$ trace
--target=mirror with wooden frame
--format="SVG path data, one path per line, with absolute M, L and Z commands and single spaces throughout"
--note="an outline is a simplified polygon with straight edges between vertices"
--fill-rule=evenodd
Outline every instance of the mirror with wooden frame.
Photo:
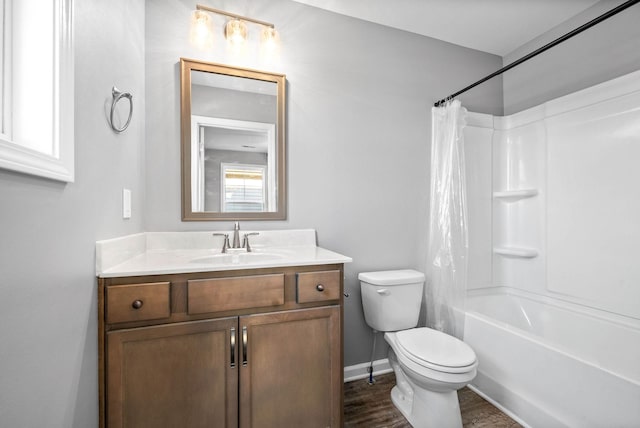
M 280 220 L 286 218 L 285 111 L 285 75 L 192 60 L 182 58 L 180 62 L 181 68 L 181 163 L 182 185 L 182 220 L 187 221 L 235 220 Z

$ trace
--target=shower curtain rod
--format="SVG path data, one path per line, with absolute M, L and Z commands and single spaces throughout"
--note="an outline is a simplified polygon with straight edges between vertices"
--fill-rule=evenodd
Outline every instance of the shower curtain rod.
M 562 36 L 506 66 L 451 95 L 436 102 L 433 106 L 438 107 L 449 99 L 453 99 L 457 96 L 477 86 L 494 77 L 499 75 L 520 64 L 557 45 L 563 42 L 589 28 L 601 22 L 635 4 L 639 2 L 640 0 L 629 0 L 603 14 Z

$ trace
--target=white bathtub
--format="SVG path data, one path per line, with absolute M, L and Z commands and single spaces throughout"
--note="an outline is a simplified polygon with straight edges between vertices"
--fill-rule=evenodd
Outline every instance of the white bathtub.
M 628 318 L 622 318 L 585 307 L 504 287 L 469 292 L 464 339 L 475 351 L 479 360 L 478 377 L 472 382 L 472 387 L 515 415 L 528 425 L 535 428 L 569 427 L 586 428 L 640 428 L 640 321 Z

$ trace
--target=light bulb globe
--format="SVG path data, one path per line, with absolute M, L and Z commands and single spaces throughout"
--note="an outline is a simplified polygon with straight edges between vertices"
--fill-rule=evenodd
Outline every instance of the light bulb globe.
M 213 43 L 213 27 L 211 18 L 206 12 L 199 10 L 195 10 L 192 14 L 191 18 L 190 37 L 191 43 L 199 47 L 205 48 L 211 47 Z
M 228 21 L 225 27 L 225 37 L 233 44 L 241 44 L 245 42 L 247 38 L 247 28 L 246 24 L 242 21 L 238 19 L 233 19 Z

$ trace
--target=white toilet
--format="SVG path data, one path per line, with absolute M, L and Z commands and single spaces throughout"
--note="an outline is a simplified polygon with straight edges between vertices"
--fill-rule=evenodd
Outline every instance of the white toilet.
M 459 405 L 456 391 L 463 387 L 476 377 L 477 361 L 473 349 L 457 338 L 429 328 L 416 328 L 420 311 L 425 277 L 423 273 L 413 270 L 388 271 L 359 273 L 365 321 L 375 330 L 385 332 L 384 338 L 389 344 L 389 362 L 395 373 L 396 383 L 391 392 L 392 401 L 414 428 L 461 428 L 462 424 Z

